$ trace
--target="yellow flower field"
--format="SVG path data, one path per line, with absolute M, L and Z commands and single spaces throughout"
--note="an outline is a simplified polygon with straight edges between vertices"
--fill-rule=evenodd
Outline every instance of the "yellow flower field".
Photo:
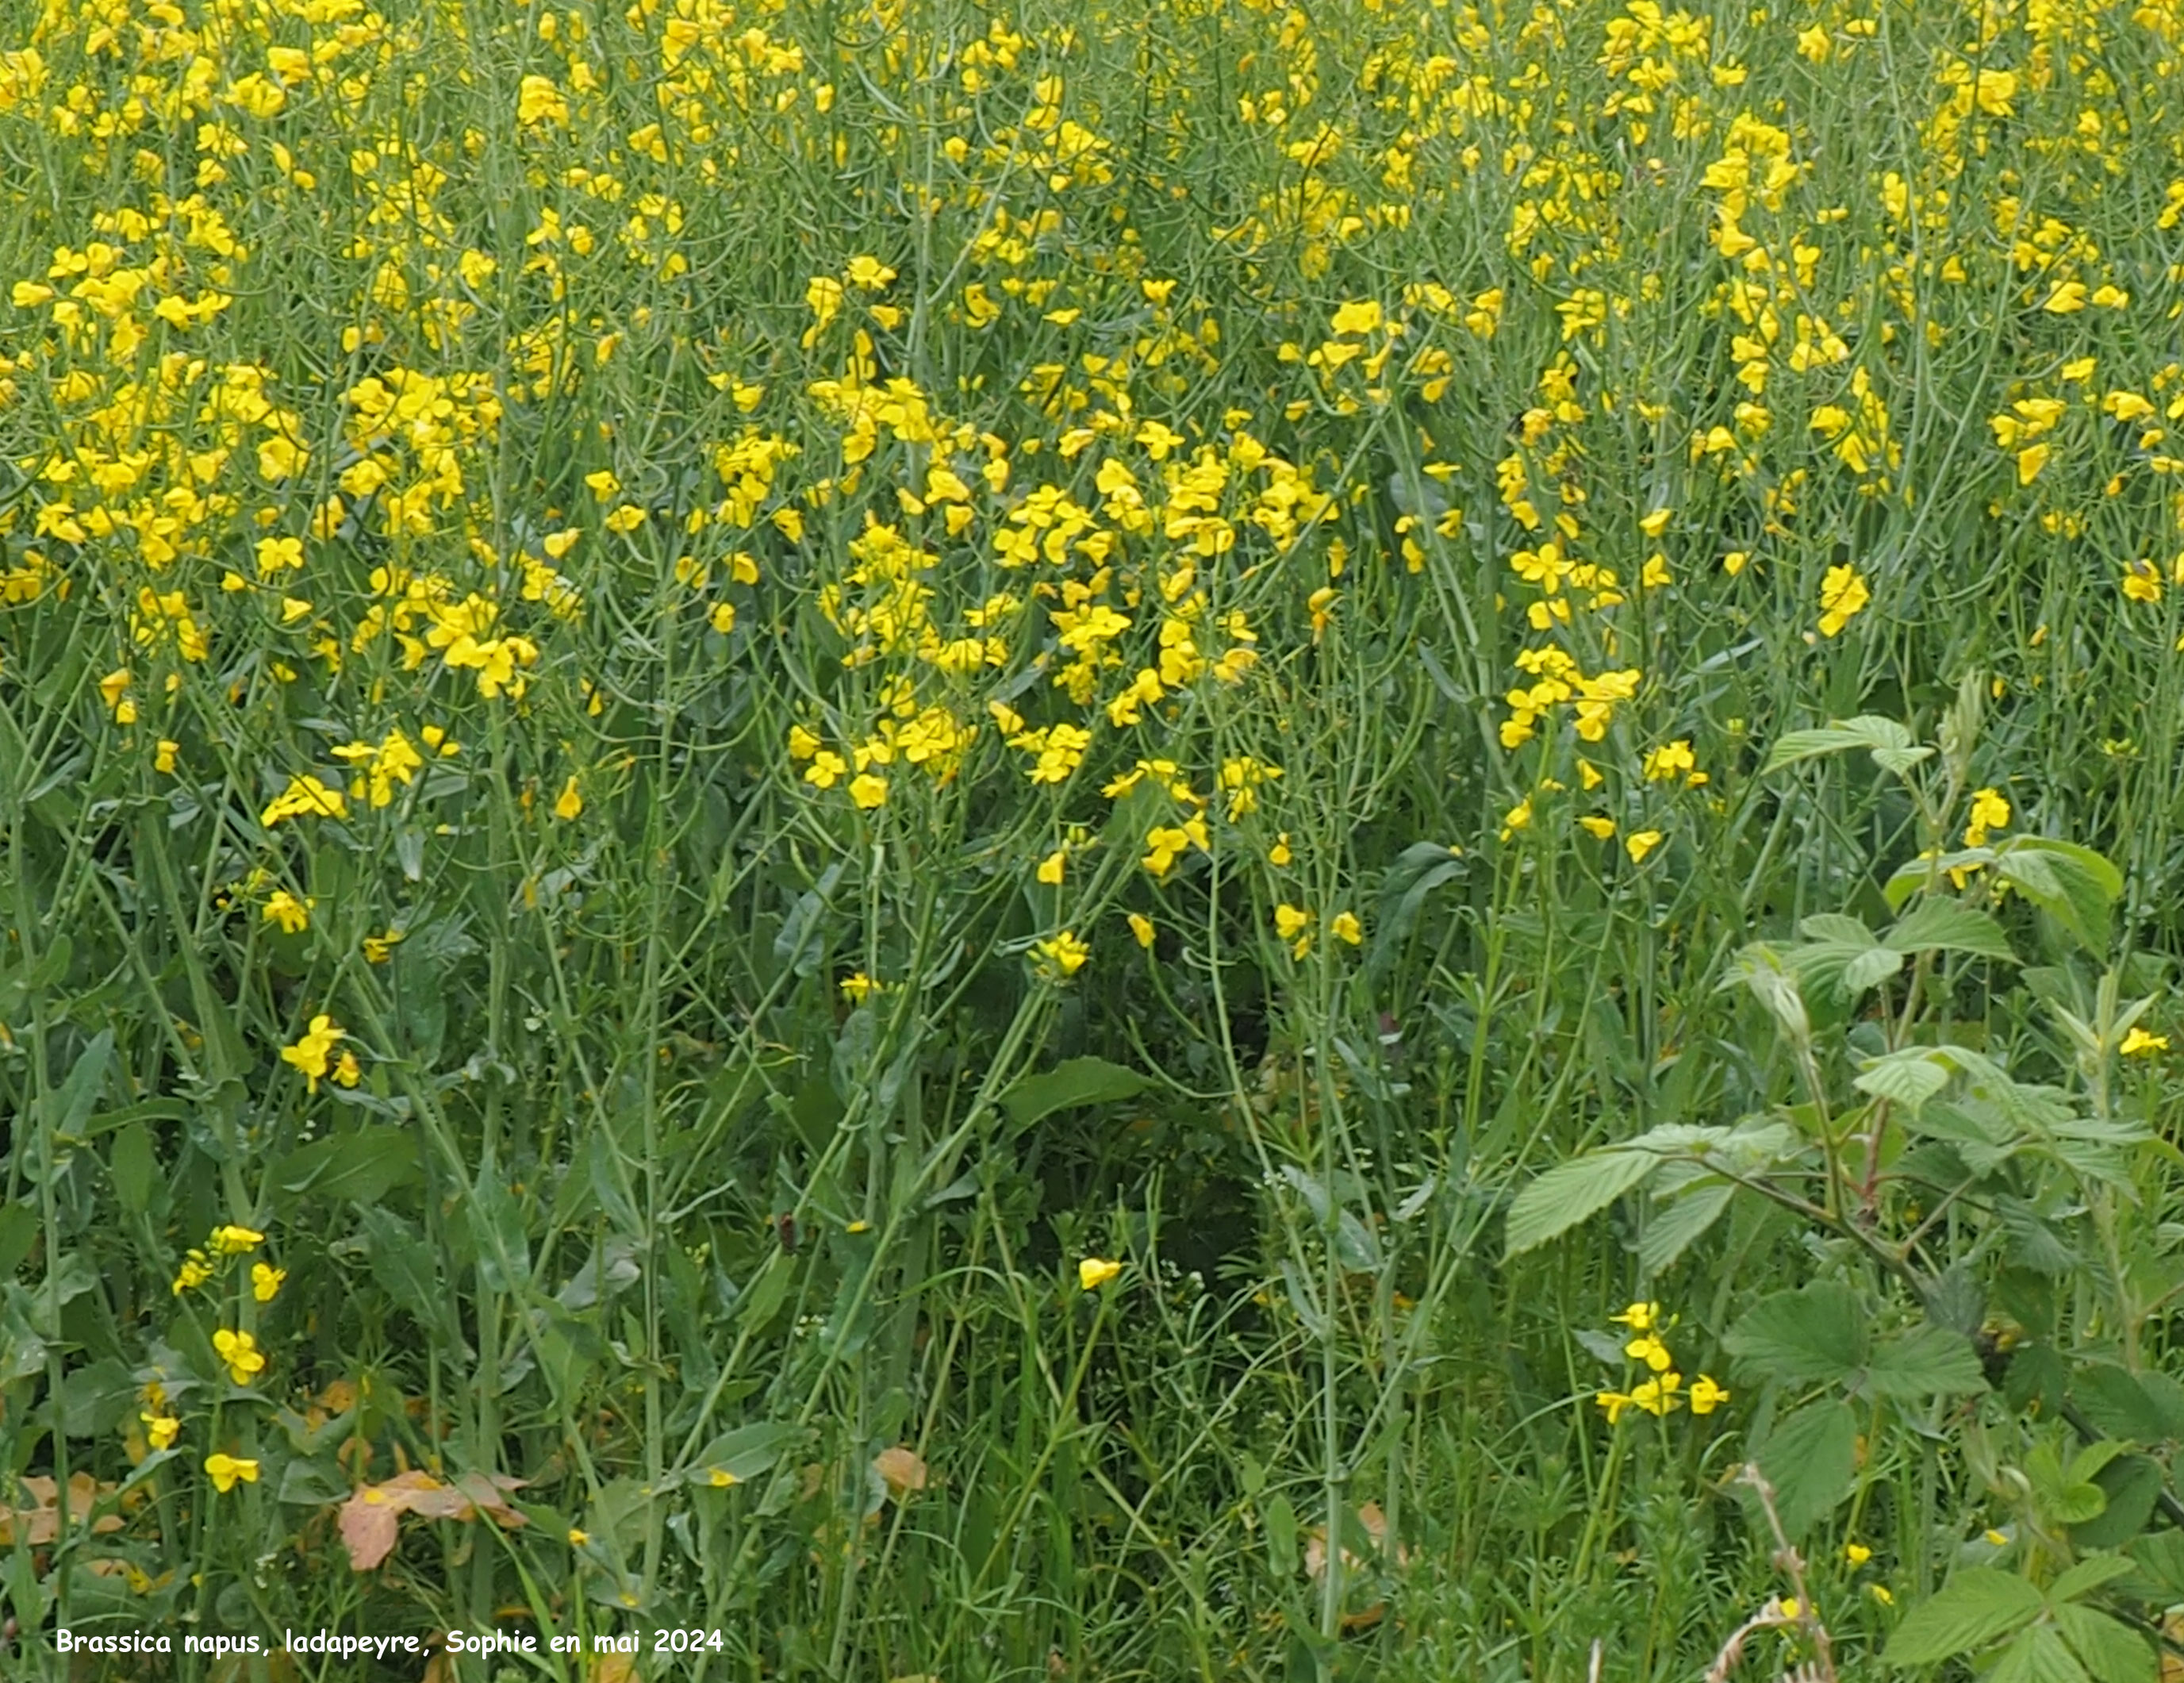
M 889 0 L 26 0 L 0 11 L 0 1672 L 165 1680 L 1367 1679 L 1935 1675 L 2151 1683 L 2182 1653 L 2184 1372 L 2176 979 L 2184 821 L 2184 4 L 2046 0 L 1693 4 Z M 399 1639 L 376 1658 L 281 1649 L 283 1632 Z

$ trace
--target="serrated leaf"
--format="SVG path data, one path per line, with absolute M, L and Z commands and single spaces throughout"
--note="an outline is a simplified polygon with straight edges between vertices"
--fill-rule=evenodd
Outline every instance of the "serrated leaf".
M 1887 933 L 1886 944 L 1906 951 L 1950 950 L 2015 963 L 2016 956 L 2000 926 L 1989 916 L 1959 901 L 1929 895 L 1903 917 Z
M 1648 1220 L 1638 1247 L 1641 1264 L 1649 1276 L 1663 1273 L 1680 1257 L 1686 1249 L 1712 1227 L 1730 1205 L 1736 1188 L 1730 1184 L 1722 1183 L 1696 1188 L 1664 1206 L 1657 1206 Z
M 1847 990 L 1855 995 L 1896 975 L 1902 968 L 1905 960 L 1904 953 L 1887 947 L 1875 947 L 1855 956 L 1842 967 L 1841 982 Z
M 1963 1395 L 1986 1390 L 1981 1363 L 1969 1340 L 1947 1328 L 1926 1321 L 1877 1345 L 1867 1366 L 1862 1388 L 1873 1396 L 1914 1399 L 1939 1395 Z
M 1505 1226 L 1505 1259 L 1532 1250 L 1585 1220 L 1641 1184 L 1654 1168 L 1657 1158 L 1646 1151 L 1613 1149 L 1584 1156 L 1552 1168 L 1519 1190 L 1511 1205 Z
M 1807 759 L 1864 748 L 1875 752 L 1877 759 L 1881 753 L 1899 754 L 1914 747 L 1910 732 L 1899 722 L 1876 716 L 1861 716 L 1822 727 L 1789 733 L 1777 740 L 1762 768 L 1763 775 Z M 1917 752 L 1916 758 L 1925 758 L 1929 750 Z
M 1931 1051 L 1922 1048 L 1908 1048 L 1867 1061 L 1852 1083 L 1860 1090 L 1901 1106 L 1914 1116 L 1947 1086 L 1952 1072 Z
M 2141 1636 L 2109 1615 L 2081 1605 L 2058 1606 L 2054 1614 L 2056 1629 L 2085 1668 L 2098 1683 L 2153 1683 L 2157 1670 L 2153 1652 Z
M 1986 1683 L 2089 1683 L 2086 1674 L 2053 1625 L 2039 1624 L 2029 1629 L 2014 1641 L 1986 1676 Z
M 2045 1608 L 2040 1591 L 2023 1578 L 1993 1568 L 1974 1567 L 1958 1570 L 1936 1594 L 1908 1609 L 1887 1642 L 1883 1657 L 1892 1663 L 1907 1665 L 1928 1664 L 1985 1647 L 2036 1619 Z
M 1864 1365 L 1868 1346 L 1862 1315 L 1851 1289 L 1837 1281 L 1816 1281 L 1797 1290 L 1780 1292 L 1760 1301 L 1731 1328 L 1723 1341 L 1729 1352 L 1759 1376 L 1792 1384 L 1844 1379 Z
M 1829 1396 L 1809 1404 L 1779 1422 L 1758 1454 L 1761 1470 L 1774 1489 L 1777 1511 L 1786 1533 L 1794 1539 L 1833 1510 L 1847 1493 L 1855 1472 L 1857 1430 L 1855 1415 L 1848 1402 Z

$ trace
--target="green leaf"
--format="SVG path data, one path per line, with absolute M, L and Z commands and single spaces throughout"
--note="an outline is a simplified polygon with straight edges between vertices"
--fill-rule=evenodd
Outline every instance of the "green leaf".
M 1531 1251 L 1585 1220 L 1641 1183 L 1656 1167 L 1657 1159 L 1648 1152 L 1617 1149 L 1594 1152 L 1555 1166 L 1518 1192 L 1507 1215 L 1504 1259 Z
M 2140 1635 L 2109 1615 L 2081 1605 L 2058 1606 L 2054 1613 L 2056 1629 L 2097 1683 L 2153 1683 L 2158 1673 L 2153 1651 Z
M 1760 1468 L 1774 1489 L 1778 1514 L 1787 1534 L 1795 1539 L 1832 1511 L 1848 1492 L 1856 1468 L 1857 1420 L 1850 1403 L 1839 1398 L 1825 1397 L 1808 1405 L 1778 1423 L 1758 1454 Z
M 367 1125 L 298 1147 L 281 1158 L 273 1169 L 272 1180 L 284 1206 L 308 1196 L 352 1201 L 366 1205 L 380 1203 L 391 1192 L 419 1179 L 416 1140 L 408 1129 L 394 1126 Z
M 2099 1587 L 2131 1571 L 2131 1561 L 2118 1554 L 2098 1554 L 2081 1560 L 2060 1574 L 2049 1587 L 2048 1600 L 2057 1604 L 2079 1600 Z
M 2112 1363 L 2086 1363 L 2075 1375 L 2071 1387 L 2074 1396 L 2094 1425 L 2109 1436 L 2146 1445 L 2159 1444 L 2170 1435 L 2163 1411 L 2133 1374 Z
M 1937 1095 L 1947 1084 L 1952 1071 L 1932 1051 L 1923 1048 L 1908 1048 L 1865 1061 L 1852 1084 L 1860 1090 L 1901 1106 L 1915 1116 L 1928 1101 Z
M 1930 1598 L 1911 1608 L 1892 1635 L 1883 1654 L 1887 1662 L 1902 1665 L 1925 1665 L 1986 1647 L 2036 1618 L 2045 1608 L 2040 1591 L 2023 1578 L 1992 1568 L 1974 1567 L 1958 1570 L 1944 1587 Z
M 748 1483 L 770 1471 L 789 1449 L 811 1437 L 811 1430 L 787 1422 L 758 1422 L 735 1428 L 714 1439 L 694 1459 L 684 1476 L 693 1485 L 711 1485 L 717 1472 L 735 1483 Z
M 1638 1246 L 1641 1265 L 1650 1276 L 1663 1273 L 1679 1259 L 1686 1249 L 1712 1227 L 1730 1205 L 1736 1188 L 1726 1182 L 1700 1186 L 1663 1205 L 1657 1202 L 1647 1221 Z
M 1027 1127 L 1056 1111 L 1084 1106 L 1120 1101 L 1136 1096 L 1150 1084 L 1147 1078 L 1134 1070 L 1096 1056 L 1067 1059 L 1051 1070 L 1021 1078 L 1000 1097 L 1003 1106 L 1018 1127 Z
M 2163 1468 L 2152 1457 L 2133 1453 L 2120 1456 L 2102 1468 L 2093 1480 L 2106 1501 L 2101 1513 L 2070 1529 L 2072 1546 L 2083 1549 L 2123 1547 L 2145 1530 L 2164 1487 Z
M 1926 1321 L 1880 1343 L 1874 1351 L 1861 1387 L 1872 1396 L 1905 1398 L 1975 1393 L 1987 1389 L 1980 1362 L 1969 1340 L 1958 1333 Z
M 11 1279 L 36 1243 L 42 1223 L 38 1209 L 29 1204 L 15 1203 L 0 1206 L 0 1281 Z
M 2031 1627 L 2014 1641 L 1986 1676 L 1986 1683 L 2087 1683 L 2086 1675 L 2053 1626 L 2043 1624 Z
M 2096 955 L 2105 953 L 2109 912 L 2122 890 L 2121 873 L 2103 855 L 2077 844 L 2046 838 L 2016 837 L 1995 847 L 1995 870 Z
M 109 1151 L 109 1171 L 120 1208 L 131 1213 L 141 1213 L 148 1209 L 156 1164 L 150 1133 L 141 1122 L 131 1122 L 115 1133 Z
M 1864 748 L 1872 751 L 1875 759 L 1891 770 L 1903 771 L 1932 754 L 1932 749 L 1915 746 L 1908 728 L 1896 721 L 1876 716 L 1861 716 L 1825 727 L 1789 733 L 1777 740 L 1762 769 L 1763 775 L 1807 759 Z
M 1781 1292 L 1762 1300 L 1741 1318 L 1724 1339 L 1724 1347 L 1758 1375 L 1791 1384 L 1845 1379 L 1865 1364 L 1867 1340 L 1862 1315 L 1850 1288 L 1836 1281 L 1816 1281 L 1798 1290 Z
M 436 1251 L 426 1246 L 414 1227 L 390 1210 L 369 1205 L 359 1212 L 360 1229 L 367 1247 L 372 1274 L 382 1290 L 423 1327 L 447 1338 L 450 1308 L 438 1278 Z
M 2016 956 L 2001 927 L 1989 916 L 1959 901 L 1930 895 L 1921 900 L 1888 932 L 1886 944 L 1906 951 L 1936 950 L 1957 951 L 2014 963 Z

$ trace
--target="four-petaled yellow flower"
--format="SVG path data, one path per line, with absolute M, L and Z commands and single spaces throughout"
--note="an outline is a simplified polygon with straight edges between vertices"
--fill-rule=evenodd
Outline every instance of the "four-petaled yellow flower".
M 214 1229 L 209 1237 L 209 1246 L 214 1254 L 224 1256 L 238 1256 L 246 1254 L 263 1242 L 265 1235 L 261 1232 L 231 1223 Z
M 564 822 L 572 821 L 581 815 L 584 805 L 578 786 L 577 778 L 573 774 L 569 777 L 564 788 L 554 802 L 553 811 L 557 817 Z
M 1631 1358 L 1642 1361 L 1656 1374 L 1668 1371 L 1673 1364 L 1673 1357 L 1657 1333 L 1649 1331 L 1635 1338 L 1625 1346 L 1624 1354 Z
M 1653 1330 L 1659 1324 L 1661 1307 L 1658 1301 L 1631 1302 L 1625 1310 L 1609 1318 L 1612 1321 L 1627 1326 L 1635 1333 L 1643 1333 Z
M 1348 945 L 1359 945 L 1362 939 L 1362 924 L 1354 913 L 1346 910 L 1335 914 L 1329 921 L 1329 928 L 1331 933 Z
M 1853 566 L 1847 564 L 1829 568 L 1825 577 L 1820 594 L 1822 614 L 1818 625 L 1821 634 L 1832 638 L 1840 633 L 1851 618 L 1862 610 L 1871 599 L 1867 583 Z
M 270 1302 L 275 1298 L 285 1280 L 287 1271 L 261 1262 L 253 1265 L 252 1272 L 253 1293 L 256 1301 L 261 1303 Z
M 1974 794 L 1964 839 L 1966 847 L 1977 848 L 1986 846 L 1991 830 L 2006 828 L 2012 820 L 2012 809 L 2008 800 L 1992 787 L 1981 789 Z
M 1846 1561 L 1853 1567 L 1863 1565 L 1872 1558 L 1871 1547 L 1852 1540 L 1845 1544 L 1844 1552 Z
M 1132 912 L 1128 915 L 1128 921 L 1134 938 L 1141 947 L 1150 950 L 1155 943 L 1156 929 L 1151 920 L 1137 912 Z
M 2134 1026 L 2126 1034 L 2119 1048 L 2124 1056 L 2148 1056 L 2170 1050 L 2167 1035 L 2153 1034 Z
M 283 933 L 292 934 L 301 932 L 309 927 L 310 906 L 315 902 L 309 900 L 299 901 L 286 889 L 276 889 L 269 898 L 261 912 L 264 921 L 278 922 Z
M 1118 1261 L 1089 1256 L 1079 1262 L 1078 1273 L 1081 1290 L 1089 1292 L 1117 1278 L 1122 1271 L 1123 1264 Z
M 200 1286 L 212 1277 L 213 1270 L 209 1261 L 202 1251 L 192 1248 L 187 1253 L 172 1284 L 172 1294 L 178 1296 L 182 1291 Z
M 1645 859 L 1663 839 L 1663 833 L 1658 830 L 1648 829 L 1634 833 L 1625 839 L 1625 850 L 1634 864 L 1642 863 Z
M 155 1451 L 164 1451 L 171 1446 L 179 1433 L 181 1422 L 176 1416 L 144 1412 L 139 1417 L 145 1425 L 147 1440 L 151 1448 Z
M 1065 929 L 1051 939 L 1037 943 L 1034 950 L 1049 966 L 1062 978 L 1072 976 L 1089 961 L 1089 947 L 1071 930 Z
M 1730 1400 L 1731 1393 L 1708 1375 L 1702 1374 L 1691 1386 L 1689 1395 L 1690 1406 L 1694 1415 L 1707 1415 L 1721 1404 Z
M 247 1385 L 266 1367 L 266 1358 L 258 1348 L 254 1335 L 248 1332 L 220 1329 L 212 1335 L 214 1346 L 220 1359 L 227 1366 L 231 1381 L 239 1385 Z
M 309 1029 L 294 1045 L 281 1048 L 281 1059 L 306 1074 L 309 1091 L 315 1094 L 318 1081 L 327 1075 L 331 1056 L 336 1045 L 345 1037 L 345 1032 L 334 1024 L 330 1016 L 322 1013 L 313 1017 Z
M 210 1476 L 218 1492 L 224 1494 L 231 1491 L 237 1482 L 256 1483 L 259 1475 L 259 1464 L 256 1459 L 233 1457 L 223 1452 L 215 1452 L 207 1457 L 203 1463 L 204 1471 Z

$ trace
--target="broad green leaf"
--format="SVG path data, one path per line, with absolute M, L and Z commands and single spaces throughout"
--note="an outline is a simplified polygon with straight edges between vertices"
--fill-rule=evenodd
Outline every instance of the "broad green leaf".
M 1842 967 L 1841 982 L 1844 988 L 1854 996 L 1896 975 L 1902 969 L 1906 956 L 1901 951 L 1886 946 L 1877 946 L 1853 957 Z
M 2086 1673 L 2053 1626 L 2043 1624 L 2032 1626 L 2016 1638 L 1986 1675 L 1986 1683 L 2089 1683 Z
M 2119 1554 L 2096 1554 L 2079 1561 L 2057 1577 L 2048 1591 L 2050 1602 L 2059 1604 L 2079 1600 L 2100 1587 L 2131 1570 L 2131 1562 Z
M 2153 1683 L 2159 1672 L 2153 1651 L 2139 1634 L 2106 1613 L 2079 1605 L 2062 1605 L 2054 1609 L 2055 1627 L 2096 1683 Z
M 1663 1205 L 1657 1202 L 1650 1214 L 1638 1247 L 1641 1264 L 1649 1275 L 1663 1273 L 1680 1258 L 1686 1249 L 1713 1225 L 1729 1206 L 1736 1188 L 1728 1183 L 1700 1186 Z
M 1868 1346 L 1862 1314 L 1851 1289 L 1837 1281 L 1816 1281 L 1802 1289 L 1779 1293 L 1760 1301 L 1731 1328 L 1723 1341 L 1725 1348 L 1758 1376 L 1791 1384 L 1845 1379 L 1864 1365 Z
M 1526 1185 L 1513 1199 L 1506 1220 L 1504 1258 L 1513 1257 L 1537 1247 L 1584 1221 L 1641 1184 L 1655 1168 L 1657 1158 L 1646 1151 L 1614 1149 L 1591 1153 L 1552 1168 Z
M 1996 846 L 1996 869 L 2094 954 L 2105 953 L 2109 915 L 2123 887 L 2120 873 L 2103 855 L 2077 844 L 2047 838 L 2017 837 Z
M 1915 1399 L 1936 1395 L 1961 1395 L 1987 1389 L 1979 1359 L 1970 1341 L 1960 1334 L 1925 1321 L 1880 1343 L 1874 1351 L 1866 1369 L 1862 1388 L 1873 1396 Z
M 1798 989 L 1795 970 L 1783 955 L 1765 943 L 1752 943 L 1739 950 L 1719 985 L 1724 989 L 1743 984 L 1768 1008 L 1784 1033 L 1795 1043 L 1808 1044 L 1810 1039 L 1810 1018 Z
M 271 1180 L 282 1206 L 309 1195 L 376 1205 L 397 1188 L 417 1179 L 419 1172 L 415 1140 L 410 1130 L 394 1126 L 369 1125 L 305 1145 L 287 1154 L 274 1168 Z
M 1795 1539 L 1832 1511 L 1847 1493 L 1855 1474 L 1857 1425 L 1852 1405 L 1840 1398 L 1824 1397 L 1780 1420 L 1758 1454 L 1761 1470 L 1774 1490 L 1777 1510 L 1786 1533 Z
M 2159 1444 L 2170 1435 L 2165 1415 L 2135 1374 L 2115 1364 L 2099 1363 L 2085 1364 L 2075 1375 L 2071 1387 L 2073 1396 L 2091 1422 L 2106 1435 L 2144 1445 Z
M 787 1422 L 758 1422 L 735 1428 L 714 1439 L 694 1460 L 684 1476 L 688 1483 L 699 1485 L 747 1483 L 772 1470 L 786 1452 L 813 1435 L 809 1429 Z
M 1914 747 L 1912 734 L 1903 725 L 1893 720 L 1870 715 L 1834 722 L 1828 726 L 1789 733 L 1777 740 L 1762 769 L 1763 774 L 1807 759 L 1864 748 L 1872 751 L 1877 760 L 1889 755 L 1892 769 L 1903 769 L 1930 755 L 1932 750 Z
M 1026 1127 L 1057 1111 L 1083 1106 L 1124 1101 L 1135 1096 L 1151 1084 L 1140 1073 L 1099 1057 L 1084 1056 L 1065 1061 L 1050 1071 L 1022 1078 L 1002 1095 L 1001 1103 L 1017 1125 Z
M 1993 848 L 1981 847 L 1955 850 L 1941 855 L 1938 858 L 1917 857 L 1899 867 L 1883 886 L 1883 897 L 1892 910 L 1900 911 L 1907 900 L 1921 889 L 1942 883 L 1948 872 L 1979 870 L 1992 865 L 1996 856 Z
M 1914 1116 L 1947 1086 L 1952 1072 L 1933 1052 L 1923 1048 L 1908 1048 L 1866 1061 L 1852 1084 L 1860 1090 L 1903 1106 Z
M 1886 945 L 1906 951 L 1934 950 L 1957 951 L 2014 963 L 2016 956 L 2000 926 L 1985 913 L 1955 900 L 1928 896 L 1902 917 L 1886 936 Z
M 1986 1647 L 2036 1619 L 2045 1608 L 2040 1591 L 2021 1577 L 1992 1568 L 1973 1567 L 1958 1570 L 1936 1594 L 1908 1609 L 1887 1643 L 1883 1657 L 1892 1664 L 1908 1665 L 1928 1664 Z
M 115 1132 L 109 1151 L 109 1171 L 120 1207 L 131 1213 L 141 1213 L 149 1207 L 152 1185 L 156 1174 L 156 1162 L 149 1131 L 142 1122 L 131 1122 Z

